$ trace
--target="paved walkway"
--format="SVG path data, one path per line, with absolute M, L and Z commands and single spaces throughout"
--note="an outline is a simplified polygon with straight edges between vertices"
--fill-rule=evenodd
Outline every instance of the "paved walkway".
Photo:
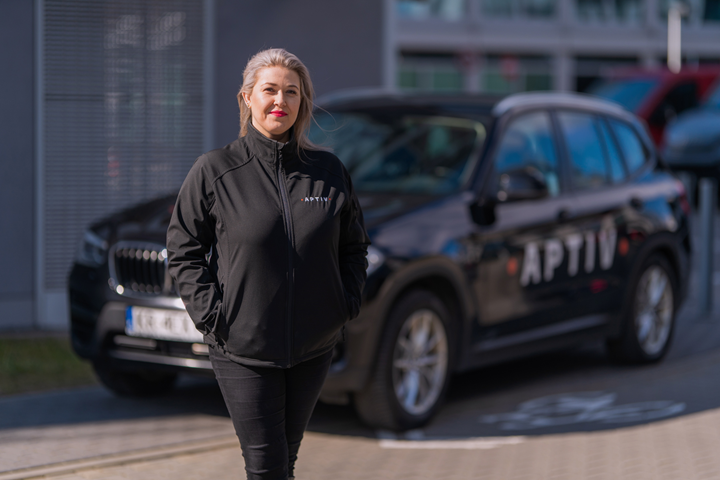
M 211 396 L 202 400 L 214 406 L 210 410 L 201 408 L 188 412 L 187 404 L 196 404 L 200 401 L 176 396 L 153 399 L 147 401 L 117 398 L 98 386 L 43 394 L 16 395 L 0 398 L 0 472 L 52 464 L 74 461 L 161 446 L 215 439 L 219 437 L 232 435 L 234 431 L 224 411 L 219 393 L 212 389 L 199 390 Z M 187 397 L 199 394 L 198 389 L 185 388 L 180 391 Z
M 508 384 L 502 370 L 493 370 L 496 378 L 486 379 L 487 372 L 478 372 L 462 379 L 468 383 L 502 383 L 494 389 L 470 389 L 455 396 L 428 428 L 398 437 L 364 428 L 348 409 L 325 407 L 315 418 L 302 446 L 296 473 L 298 480 L 382 479 L 583 480 L 657 479 L 680 480 L 720 479 L 720 359 L 720 304 L 712 315 L 704 317 L 693 311 L 696 288 L 692 283 L 689 300 L 678 318 L 678 335 L 666 362 L 658 366 L 616 370 L 595 359 L 552 376 L 510 367 L 514 377 Z M 211 384 L 187 382 L 176 394 L 161 398 L 139 400 L 115 398 L 99 387 L 0 398 L 0 480 L 51 478 L 55 480 L 86 479 L 181 480 L 208 479 L 219 480 L 244 478 L 242 457 L 218 389 Z M 607 428 L 618 424 L 579 424 L 562 428 L 526 429 L 517 434 L 477 421 L 484 414 L 512 413 L 513 407 L 536 397 L 570 391 L 585 393 L 593 390 L 617 393 L 619 408 L 644 402 L 654 408 L 687 407 L 670 418 L 622 428 Z M 583 362 L 583 357 L 563 357 L 543 369 L 556 369 L 568 360 Z M 716 271 L 720 272 L 720 239 L 716 245 Z M 720 278 L 715 281 L 715 298 L 720 298 Z M 669 401 L 657 406 L 647 400 Z
M 458 441 L 432 441 L 382 440 L 309 433 L 304 441 L 296 474 L 298 480 L 423 479 L 537 480 L 563 479 L 570 480 L 695 480 L 720 478 L 720 457 L 717 453 L 720 442 L 720 409 L 643 426 L 599 432 L 528 437 L 469 439 Z M 58 480 L 93 479 L 173 480 L 202 478 L 220 480 L 244 478 L 242 460 L 238 446 L 225 446 L 213 450 L 78 472 L 54 477 Z
M 331 419 L 331 429 L 318 422 L 306 435 L 297 469 L 297 480 L 380 479 L 428 479 L 538 480 L 551 479 L 586 480 L 652 479 L 685 480 L 720 479 L 720 407 L 641 425 L 596 431 L 531 435 L 537 430 L 525 429 L 519 436 L 507 431 L 503 436 L 473 437 L 458 431 L 452 438 L 438 436 L 436 425 L 398 437 L 391 433 L 363 430 L 350 420 Z M 52 424 L 40 411 L 34 427 L 0 429 L 0 480 L 48 477 L 58 480 L 84 479 L 185 480 L 205 478 L 219 480 L 244 478 L 242 457 L 228 417 L 216 413 L 215 389 L 206 387 L 182 389 L 185 398 L 203 391 L 208 410 L 177 416 L 179 406 L 170 398 L 162 402 L 169 415 L 150 417 L 155 408 L 147 403 L 113 399 L 97 389 L 54 393 L 55 404 L 65 412 L 65 421 Z M 720 370 L 720 350 L 674 362 L 663 372 L 668 380 L 685 376 L 696 382 L 702 377 L 713 381 Z M 23 402 L 13 403 L 11 396 L 0 403 L 3 421 L 9 423 L 7 414 L 20 413 L 19 403 L 31 408 L 40 396 L 25 396 Z M 104 401 L 114 406 L 113 418 L 95 422 L 87 413 L 90 404 Z M 436 423 L 452 425 L 451 417 L 462 414 L 462 401 L 448 405 Z M 63 398 L 87 398 L 87 404 L 80 402 L 73 408 Z M 650 411 L 668 405 L 648 405 Z M 651 377 L 661 371 L 647 371 Z

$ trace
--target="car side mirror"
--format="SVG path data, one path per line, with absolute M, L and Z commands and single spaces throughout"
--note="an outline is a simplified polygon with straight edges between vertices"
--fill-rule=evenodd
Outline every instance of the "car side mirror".
M 472 203 L 469 208 L 470 208 L 471 217 L 475 223 L 481 226 L 487 226 L 492 225 L 495 221 L 495 209 L 497 202 L 493 197 L 485 196 Z
M 497 194 L 497 200 L 501 202 L 508 202 L 539 199 L 547 197 L 549 193 L 548 187 L 543 175 L 540 171 L 533 167 L 528 167 L 521 169 L 508 172 L 501 174 L 499 178 L 499 188 Z

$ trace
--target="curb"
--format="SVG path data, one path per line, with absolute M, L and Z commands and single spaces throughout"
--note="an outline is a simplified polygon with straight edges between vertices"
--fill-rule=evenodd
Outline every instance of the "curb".
M 80 471 L 103 468 L 167 458 L 182 455 L 200 453 L 208 451 L 240 447 L 236 436 L 223 436 L 205 440 L 175 444 L 161 447 L 131 451 L 118 454 L 111 454 L 65 462 L 44 465 L 0 472 L 0 480 L 21 480 L 55 476 L 73 473 Z

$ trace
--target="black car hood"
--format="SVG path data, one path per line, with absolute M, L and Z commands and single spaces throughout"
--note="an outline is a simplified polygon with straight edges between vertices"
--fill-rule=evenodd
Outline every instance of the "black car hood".
M 370 230 L 383 223 L 389 221 L 433 202 L 438 201 L 441 197 L 430 195 L 387 193 L 358 192 L 357 194 L 363 213 L 366 228 Z
M 468 206 L 474 196 L 469 192 L 460 192 L 451 195 L 430 197 L 396 195 L 389 198 L 378 196 L 371 197 L 375 203 L 363 208 L 369 234 L 374 246 L 386 254 L 398 258 L 410 258 L 442 253 L 448 256 L 457 250 L 457 242 L 478 228 L 472 221 Z M 362 205 L 364 195 L 358 195 Z
M 108 238 L 110 244 L 125 240 L 133 240 L 146 241 L 164 244 L 168 224 L 175 204 L 176 194 L 172 194 L 163 197 L 157 198 L 147 202 L 141 203 L 116 213 L 92 225 L 91 229 L 96 232 L 104 232 L 103 238 Z
M 168 224 L 175 204 L 176 194 L 172 194 L 130 207 L 102 220 L 91 227 L 94 231 L 104 230 L 109 231 L 109 243 L 114 243 L 125 240 L 134 240 L 164 243 Z M 442 202 L 445 197 L 431 195 L 358 192 L 358 199 L 362 208 L 366 227 L 370 231 L 398 218 L 424 208 L 438 202 Z

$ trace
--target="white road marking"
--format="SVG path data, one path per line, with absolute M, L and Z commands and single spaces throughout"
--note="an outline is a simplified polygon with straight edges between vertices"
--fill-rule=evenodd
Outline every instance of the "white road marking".
M 388 439 L 380 440 L 379 444 L 381 448 L 390 449 L 426 449 L 439 450 L 446 449 L 469 450 L 485 450 L 497 448 L 508 445 L 516 445 L 524 442 L 527 437 L 519 436 L 511 436 L 509 437 L 479 437 L 463 439 L 431 440 L 394 440 Z
M 515 445 L 525 441 L 525 437 L 519 436 L 497 437 L 479 437 L 446 439 L 438 438 L 433 439 L 426 437 L 424 431 L 420 429 L 406 431 L 405 434 L 400 436 L 390 431 L 380 430 L 376 432 L 376 436 L 380 439 L 379 446 L 386 449 L 427 449 L 438 450 L 449 449 L 472 450 L 483 450 L 492 449 L 507 445 Z

